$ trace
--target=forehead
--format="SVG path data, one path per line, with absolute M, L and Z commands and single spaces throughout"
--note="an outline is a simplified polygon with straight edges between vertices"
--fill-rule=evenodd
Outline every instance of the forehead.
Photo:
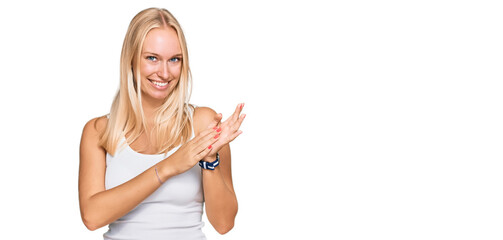
M 169 57 L 176 54 L 180 54 L 181 50 L 177 34 L 175 30 L 171 28 L 154 28 L 148 32 L 145 38 L 143 45 L 142 52 L 148 52 L 157 54 L 163 56 Z

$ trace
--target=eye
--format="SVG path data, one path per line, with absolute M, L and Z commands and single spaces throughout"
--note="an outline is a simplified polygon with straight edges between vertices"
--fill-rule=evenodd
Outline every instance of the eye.
M 182 59 L 179 57 L 175 57 L 168 60 L 171 62 L 178 62 Z
M 157 57 L 153 56 L 147 56 L 146 59 L 152 61 L 157 61 Z

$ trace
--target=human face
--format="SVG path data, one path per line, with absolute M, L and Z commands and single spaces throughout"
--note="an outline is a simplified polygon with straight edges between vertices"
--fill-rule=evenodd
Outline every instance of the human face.
M 182 61 L 182 54 L 177 34 L 175 30 L 171 28 L 154 28 L 148 32 L 145 38 L 142 50 L 139 68 L 142 94 L 142 98 L 150 100 L 165 100 L 178 83 L 181 71 Z

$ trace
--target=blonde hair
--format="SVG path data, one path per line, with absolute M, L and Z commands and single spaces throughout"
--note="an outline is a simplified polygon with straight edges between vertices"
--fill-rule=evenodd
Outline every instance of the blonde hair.
M 133 66 L 139 70 L 140 57 L 145 37 L 150 30 L 156 28 L 170 27 L 176 31 L 182 52 L 182 62 L 180 78 L 177 84 L 161 106 L 155 110 L 154 124 L 150 141 L 155 143 L 156 153 L 166 153 L 175 147 L 188 141 L 191 135 L 192 117 L 193 106 L 188 103 L 191 93 L 192 81 L 188 61 L 188 53 L 185 38 L 179 23 L 170 12 L 165 9 L 155 8 L 149 8 L 138 13 L 132 20 L 127 31 L 122 48 L 120 63 L 120 87 L 111 106 L 110 116 L 105 131 L 101 134 L 99 143 L 109 154 L 114 155 L 118 149 L 121 138 L 129 134 L 127 142 L 132 143 L 147 129 L 145 118 L 142 106 L 140 76 L 139 71 L 133 72 Z

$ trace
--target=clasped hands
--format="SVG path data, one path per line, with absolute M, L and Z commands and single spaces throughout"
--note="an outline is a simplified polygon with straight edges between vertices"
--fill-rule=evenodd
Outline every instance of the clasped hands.
M 169 157 L 173 162 L 178 174 L 187 171 L 195 165 L 201 160 L 211 162 L 215 160 L 217 152 L 225 145 L 229 143 L 243 132 L 239 129 L 246 115 L 247 114 L 240 114 L 245 104 L 243 103 L 237 105 L 235 112 L 225 121 L 221 123 L 222 114 L 217 114 L 207 128 L 198 135 L 183 145 L 174 153 Z
M 214 129 L 218 131 L 220 128 L 219 135 L 217 141 L 211 144 L 211 150 L 208 155 L 203 158 L 203 160 L 210 162 L 215 160 L 216 154 L 224 145 L 229 143 L 243 132 L 239 129 L 246 115 L 246 114 L 239 115 L 244 107 L 244 103 L 242 103 L 237 106 L 235 111 L 228 119 L 221 123 L 222 116 L 221 112 L 215 116 L 214 122 L 209 125 L 207 129 Z

